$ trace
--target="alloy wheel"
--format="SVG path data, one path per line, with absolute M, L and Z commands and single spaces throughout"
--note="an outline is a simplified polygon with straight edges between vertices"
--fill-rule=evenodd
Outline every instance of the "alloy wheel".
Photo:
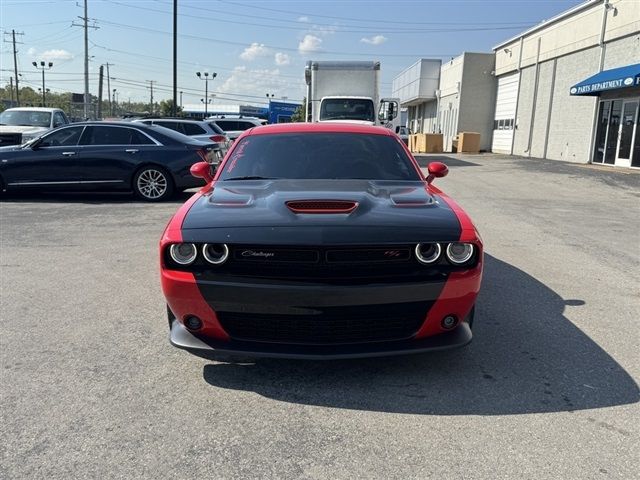
M 166 194 L 168 187 L 168 179 L 164 173 L 156 169 L 149 168 L 142 171 L 139 175 L 136 182 L 138 191 L 143 197 L 152 200 L 157 200 Z

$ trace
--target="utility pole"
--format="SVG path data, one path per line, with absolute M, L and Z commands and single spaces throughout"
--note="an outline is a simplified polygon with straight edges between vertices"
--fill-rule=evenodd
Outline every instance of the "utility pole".
M 148 80 L 146 81 L 150 83 L 150 113 L 152 116 L 154 112 L 153 101 L 153 84 L 157 82 L 153 80 Z
M 111 91 L 110 84 L 110 75 L 109 66 L 112 65 L 112 66 L 115 64 L 109 64 L 108 62 L 105 64 L 107 68 L 107 91 L 109 92 Z M 110 116 L 113 116 L 113 108 L 112 104 L 111 97 L 112 96 L 108 95 L 109 99 L 109 108 Z
M 14 70 L 16 85 L 16 100 L 17 106 L 20 106 L 19 85 L 19 79 L 17 61 L 17 52 L 16 45 L 23 42 L 16 42 L 16 35 L 24 35 L 24 32 L 17 32 L 13 29 L 11 32 L 11 41 L 4 40 L 7 43 L 12 43 L 13 47 Z M 5 32 L 5 35 L 9 35 L 9 32 Z
M 102 119 L 102 104 L 103 82 L 103 76 L 104 68 L 102 64 L 99 69 L 99 77 L 98 98 L 97 117 L 98 119 Z
M 173 118 L 177 116 L 177 0 L 174 0 L 173 3 L 173 95 L 172 114 Z
M 14 96 L 13 87 L 13 77 L 10 77 L 10 94 L 11 106 L 13 107 Z
M 83 108 L 85 119 L 89 119 L 89 103 L 90 99 L 89 94 L 89 83 L 88 42 L 88 12 L 87 1 L 89 0 L 84 0 L 84 47 L 85 51 L 84 66 L 84 108 Z
M 85 119 L 89 118 L 90 103 L 89 84 L 89 64 L 88 41 L 88 29 L 91 28 L 97 29 L 98 27 L 94 25 L 88 26 L 88 11 L 87 0 L 84 0 L 84 16 L 78 18 L 84 21 L 82 25 L 72 23 L 72 26 L 80 26 L 84 28 L 84 89 L 83 110 Z

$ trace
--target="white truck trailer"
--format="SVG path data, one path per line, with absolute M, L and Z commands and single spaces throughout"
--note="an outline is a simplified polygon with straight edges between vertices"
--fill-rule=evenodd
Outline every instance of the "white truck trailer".
M 339 121 L 361 123 L 384 126 L 395 131 L 395 127 L 399 124 L 399 99 L 380 99 L 380 62 L 374 61 L 308 61 L 305 68 L 305 80 L 307 85 L 306 122 Z

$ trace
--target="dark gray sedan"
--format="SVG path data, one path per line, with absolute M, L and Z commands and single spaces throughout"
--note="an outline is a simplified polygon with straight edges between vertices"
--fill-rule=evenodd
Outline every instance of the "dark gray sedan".
M 130 190 L 145 201 L 160 201 L 168 198 L 176 191 L 203 185 L 203 181 L 190 175 L 189 169 L 195 163 L 202 161 L 214 162 L 219 154 L 218 146 L 215 142 L 207 143 L 195 140 L 166 128 L 121 122 L 88 122 L 73 124 L 56 129 L 24 145 L 0 148 L 0 185 L 3 191 L 29 189 L 75 191 L 82 190 Z

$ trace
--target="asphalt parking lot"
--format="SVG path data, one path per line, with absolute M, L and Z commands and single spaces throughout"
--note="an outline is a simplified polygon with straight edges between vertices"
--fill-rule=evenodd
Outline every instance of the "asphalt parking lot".
M 420 156 L 421 165 L 438 158 L 450 164 L 450 176 L 436 181 L 470 213 L 486 241 L 486 270 L 474 325 L 474 341 L 466 349 L 416 356 L 329 362 L 270 360 L 232 362 L 204 360 L 169 346 L 165 308 L 158 278 L 157 243 L 167 221 L 187 195 L 157 206 L 136 201 L 126 194 L 48 194 L 4 197 L 1 204 L 0 441 L 0 478 L 382 478 L 486 479 L 511 478 L 631 479 L 640 471 L 639 450 L 640 190 L 640 174 L 545 161 L 483 155 Z

